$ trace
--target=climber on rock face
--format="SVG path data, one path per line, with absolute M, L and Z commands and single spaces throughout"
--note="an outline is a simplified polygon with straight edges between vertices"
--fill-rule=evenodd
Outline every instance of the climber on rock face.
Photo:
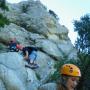
M 7 48 L 11 51 L 18 51 L 17 47 L 17 43 L 16 38 L 12 38 L 9 43 L 9 48 Z
M 36 47 L 32 47 L 28 46 L 25 47 L 21 45 L 17 45 L 17 48 L 23 52 L 24 58 L 28 63 L 28 64 L 36 66 L 34 65 L 38 65 L 36 64 L 37 52 L 37 48 Z

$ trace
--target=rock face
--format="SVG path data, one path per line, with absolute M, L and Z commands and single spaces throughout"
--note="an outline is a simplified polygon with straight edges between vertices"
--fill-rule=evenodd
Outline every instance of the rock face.
M 4 53 L 0 54 L 0 82 L 1 80 L 0 84 L 1 82 L 0 86 L 0 90 L 30 90 L 28 89 L 29 85 L 33 83 L 34 84 L 36 84 L 38 81 L 36 77 L 35 72 L 30 69 L 27 69 L 25 68 L 23 58 L 20 54 L 12 52 L 7 52 L 9 53 Z M 3 84 L 3 88 L 2 86 Z M 1 89 L 2 88 L 4 89 Z
M 44 85 L 43 85 L 38 89 L 40 90 L 57 90 L 57 85 L 54 83 L 48 83 Z
M 38 86 L 40 90 L 55 90 L 56 86 L 55 84 L 51 83 L 43 85 L 47 80 L 48 79 L 50 74 L 54 73 L 55 69 L 54 70 L 54 65 L 58 59 L 59 62 L 65 56 L 67 56 L 67 59 L 77 59 L 77 52 L 76 50 L 71 43 L 70 39 L 68 37 L 68 29 L 64 26 L 59 24 L 58 20 L 52 15 L 47 11 L 46 7 L 41 4 L 39 0 L 34 1 L 32 0 L 27 0 L 29 1 L 24 1 L 17 4 L 11 4 L 7 3 L 8 7 L 9 7 L 9 11 L 4 11 L 1 9 L 0 8 L 0 13 L 1 13 L 9 19 L 11 23 L 9 25 L 5 25 L 2 29 L 2 27 L 0 27 L 0 90 L 38 90 Z M 40 67 L 36 70 L 25 68 L 25 63 L 28 63 L 24 61 L 22 56 L 20 53 L 20 52 L 15 53 L 13 52 L 6 52 L 5 50 L 3 54 L 3 50 L 6 48 L 7 48 L 8 43 L 12 38 L 16 38 L 17 41 L 22 44 L 26 46 L 35 46 L 39 48 L 38 53 L 37 62 L 39 66 Z M 54 88 L 50 88 L 53 87 L 54 85 Z

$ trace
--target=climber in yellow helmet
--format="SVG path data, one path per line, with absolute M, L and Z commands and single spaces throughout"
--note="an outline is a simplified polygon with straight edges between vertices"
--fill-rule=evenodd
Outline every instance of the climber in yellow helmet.
M 81 76 L 81 74 L 80 70 L 76 65 L 72 64 L 65 64 L 61 67 L 60 71 L 61 77 L 61 82 L 59 86 L 58 85 L 58 90 L 75 90 L 76 87 Z

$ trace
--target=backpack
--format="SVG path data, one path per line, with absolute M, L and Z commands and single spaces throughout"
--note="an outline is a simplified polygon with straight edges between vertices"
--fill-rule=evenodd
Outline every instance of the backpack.
M 34 47 L 26 46 L 28 47 L 24 47 L 22 51 L 23 51 L 23 55 L 27 54 L 24 52 L 28 51 L 29 55 L 30 55 L 32 51 L 36 51 L 39 50 L 35 47 Z

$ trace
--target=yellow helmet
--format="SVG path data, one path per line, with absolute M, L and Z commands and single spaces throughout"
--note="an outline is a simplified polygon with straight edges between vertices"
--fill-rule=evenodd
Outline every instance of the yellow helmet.
M 81 77 L 81 73 L 79 68 L 73 64 L 64 64 L 61 68 L 61 74 L 66 75 L 73 76 L 77 76 Z

